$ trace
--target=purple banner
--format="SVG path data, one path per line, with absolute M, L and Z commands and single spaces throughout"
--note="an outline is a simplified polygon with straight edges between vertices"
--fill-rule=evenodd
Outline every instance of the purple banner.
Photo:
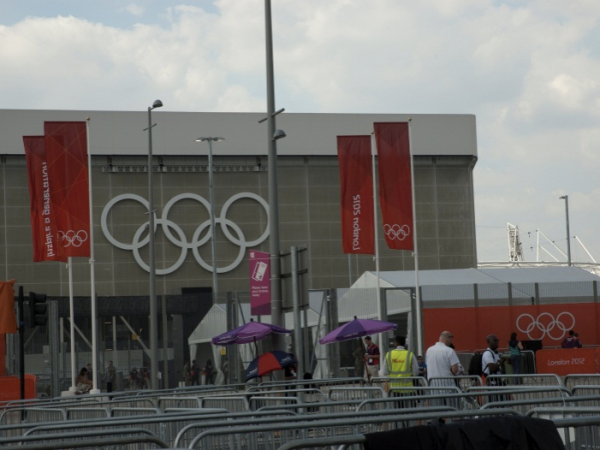
M 271 315 L 270 271 L 270 254 L 265 252 L 250 250 L 249 255 L 250 282 L 251 310 L 251 315 L 262 316 L 267 315 Z

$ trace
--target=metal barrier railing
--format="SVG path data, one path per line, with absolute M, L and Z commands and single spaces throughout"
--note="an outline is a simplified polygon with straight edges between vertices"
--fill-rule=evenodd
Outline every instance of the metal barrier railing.
M 561 378 L 554 374 L 521 374 L 517 375 L 490 375 L 486 377 L 485 382 L 487 386 L 497 385 L 498 386 L 510 385 L 537 386 L 563 386 Z
M 600 385 L 600 374 L 575 374 L 571 375 L 567 375 L 564 379 L 563 383 L 567 389 L 571 390 L 575 387 L 580 385 L 591 386 L 596 385 Z
M 470 388 L 465 392 L 475 394 L 481 397 L 480 405 L 484 405 L 488 401 L 502 401 L 507 398 L 514 401 L 521 400 L 527 400 L 532 402 L 546 398 L 555 398 L 559 397 L 563 398 L 570 397 L 571 393 L 567 389 L 562 386 L 544 386 L 540 387 L 524 386 L 517 387 L 513 386 L 481 386 L 483 387 Z
M 577 385 L 571 388 L 571 392 L 573 396 L 589 396 L 600 395 L 600 385 Z
M 357 388 L 353 387 L 335 387 L 330 390 L 328 398 L 332 401 L 340 401 L 375 398 L 382 398 L 387 395 L 381 387 L 372 387 L 366 386 Z
M 557 419 L 572 418 L 591 416 L 595 416 L 600 417 L 600 407 L 584 407 L 574 406 L 552 407 L 543 406 L 545 407 L 536 407 L 530 410 L 526 414 L 527 416 L 551 420 Z
M 349 400 L 347 401 L 335 401 L 311 402 L 277 406 L 264 406 L 256 411 L 268 411 L 279 410 L 292 411 L 296 414 L 300 415 L 309 414 L 329 414 L 340 413 L 355 412 L 357 408 L 364 400 Z
M 3 439 L 2 450 L 26 450 L 29 444 L 37 449 L 75 448 L 86 447 L 103 447 L 109 445 L 118 446 L 129 445 L 146 442 L 158 445 L 163 448 L 169 448 L 168 444 L 146 429 L 142 428 L 130 428 L 125 430 L 104 429 L 100 430 L 89 430 L 78 432 L 68 432 L 34 435 L 28 435 L 6 438 Z M 115 439 L 114 436 L 120 436 Z
M 92 420 L 106 418 L 111 416 L 111 412 L 109 408 L 97 407 L 99 408 L 67 408 L 66 410 L 67 420 L 73 421 L 74 420 Z
M 459 387 L 460 389 L 465 390 L 470 387 L 479 386 L 483 385 L 481 377 L 476 375 L 459 375 L 461 376 L 447 377 L 437 377 L 428 379 L 428 386 L 442 386 L 455 385 Z
M 0 417 L 0 437 L 16 438 L 35 428 L 39 433 L 50 420 L 55 427 L 53 433 L 64 430 L 67 419 L 69 429 L 85 431 L 89 428 L 144 428 L 166 443 L 170 443 L 182 428 L 196 422 L 202 416 L 202 422 L 227 419 L 227 424 L 231 427 L 233 417 L 257 418 L 269 413 L 273 417 L 284 415 L 299 415 L 300 420 L 321 416 L 321 420 L 328 420 L 335 414 L 348 414 L 347 418 L 360 418 L 367 412 L 387 415 L 399 413 L 398 407 L 422 411 L 436 404 L 448 410 L 455 409 L 460 412 L 489 411 L 496 413 L 508 407 L 524 414 L 543 405 L 548 409 L 555 405 L 566 409 L 579 408 L 579 413 L 583 414 L 582 407 L 600 407 L 600 385 L 577 385 L 577 381 L 586 379 L 577 376 L 567 377 L 564 384 L 572 383 L 572 392 L 560 383 L 560 378 L 554 375 L 488 376 L 488 380 L 498 378 L 506 380 L 517 377 L 529 380 L 530 384 L 500 386 L 468 386 L 465 393 L 457 386 L 434 386 L 422 385 L 424 378 L 416 378 L 418 386 L 394 387 L 388 392 L 389 398 L 367 398 L 380 395 L 384 392 L 382 388 L 375 386 L 352 387 L 330 383 L 331 380 L 307 380 L 294 382 L 292 386 L 300 389 L 280 389 L 289 386 L 288 382 L 282 383 L 269 382 L 269 386 L 255 386 L 243 393 L 228 389 L 199 389 L 201 396 L 191 395 L 191 389 L 185 388 L 185 395 L 165 395 L 165 391 L 146 391 L 141 395 L 114 395 L 110 401 L 107 395 L 69 397 L 38 402 L 14 402 L 15 406 L 5 409 Z M 328 399 L 320 389 L 304 389 L 306 385 L 327 389 Z M 477 382 L 477 377 L 463 377 L 466 383 Z M 378 378 L 375 384 L 397 380 Z M 532 386 L 536 378 L 543 384 L 539 387 Z M 269 432 L 263 437 L 268 440 L 273 438 L 273 433 Z M 589 379 L 600 378 L 593 375 L 583 375 Z M 307 400 L 309 393 L 316 397 Z M 108 412 L 114 416 L 106 420 Z M 229 403 L 218 406 L 220 401 Z M 343 427 L 332 432 L 340 432 Z
M 168 409 L 181 409 L 183 408 L 188 409 L 201 408 L 202 406 L 200 397 L 192 396 L 171 396 L 167 397 L 158 397 L 158 407 L 163 413 Z
M 596 449 L 600 448 L 600 416 L 586 418 L 582 417 L 565 419 L 557 419 L 553 420 L 555 425 L 560 433 L 566 448 L 569 450 L 592 449 Z
M 280 389 L 286 386 L 301 386 L 306 385 L 306 387 L 317 387 L 325 392 L 330 388 L 335 387 L 347 386 L 352 387 L 358 387 L 366 385 L 368 383 L 363 378 L 357 377 L 350 377 L 346 378 L 336 378 L 318 379 L 296 380 L 274 381 L 264 381 L 255 386 L 249 385 L 247 387 L 247 391 L 251 391 L 255 389 Z
M 250 410 L 249 402 L 246 396 L 236 396 L 223 397 L 212 396 L 206 397 L 201 399 L 201 406 L 204 408 L 220 408 L 229 410 L 231 412 L 245 412 Z
M 288 417 L 254 418 L 253 417 L 239 418 L 235 419 L 235 426 L 242 426 L 247 427 L 249 431 L 259 427 L 272 425 L 276 426 L 280 424 L 284 426 L 290 423 L 301 423 L 312 429 L 320 426 L 321 422 L 328 420 L 337 420 L 343 423 L 350 419 L 357 419 L 356 413 L 338 413 L 336 414 L 323 414 L 311 416 L 303 416 L 301 420 L 298 416 Z M 224 420 L 220 421 L 206 421 L 193 423 L 181 429 L 173 443 L 173 447 L 189 447 L 196 437 L 206 431 L 231 428 L 232 424 L 232 420 Z M 360 417 L 365 418 L 384 417 L 390 414 L 398 414 L 402 411 L 387 411 L 370 411 L 361 413 Z M 448 408 L 433 408 L 432 410 L 441 413 L 451 412 Z M 405 410 L 409 412 L 415 410 Z
M 258 426 L 238 426 L 221 429 L 212 429 L 204 431 L 195 437 L 190 443 L 188 448 L 209 448 L 213 450 L 222 450 L 234 448 L 260 448 L 264 450 L 274 450 L 289 442 L 312 438 L 322 439 L 333 436 L 354 435 L 399 428 L 405 428 L 430 420 L 437 420 L 440 415 L 439 411 L 428 413 L 413 413 L 409 410 L 405 414 L 389 411 L 387 415 L 371 417 L 364 416 L 365 412 L 358 418 L 339 420 L 319 420 L 318 423 L 298 421 Z M 443 413 L 444 418 L 448 420 L 487 415 L 489 413 L 478 411 L 462 411 L 456 412 L 448 411 Z M 489 415 L 496 415 L 519 414 L 509 409 L 491 411 Z
M 370 382 L 371 386 L 376 387 L 383 389 L 391 383 L 398 382 L 398 380 L 392 377 L 373 377 Z M 412 382 L 413 385 L 419 387 L 424 387 L 428 385 L 427 379 L 423 377 L 403 377 L 401 382 Z
M 201 421 L 227 421 L 230 425 L 232 420 L 242 420 L 249 417 L 253 418 L 257 416 L 268 418 L 294 415 L 290 412 L 279 411 L 256 413 L 241 413 L 233 414 L 228 412 L 213 414 L 199 410 L 194 412 L 176 413 L 144 416 L 112 418 L 108 419 L 85 421 L 74 421 L 68 423 L 69 430 L 76 432 L 97 429 L 125 430 L 131 428 L 144 428 L 166 442 L 173 442 L 180 430 L 187 425 Z M 51 434 L 64 431 L 66 422 L 55 422 L 46 424 L 32 424 L 20 427 L 18 436 L 25 436 L 37 434 Z M 8 431 L 3 428 L 3 432 Z M 123 430 L 122 434 L 126 434 Z
M 249 406 L 250 410 L 255 411 L 259 410 L 264 407 L 268 406 L 272 406 L 278 408 L 291 404 L 297 405 L 302 403 L 298 397 L 290 396 L 276 396 L 272 397 L 268 396 L 254 396 L 249 398 Z

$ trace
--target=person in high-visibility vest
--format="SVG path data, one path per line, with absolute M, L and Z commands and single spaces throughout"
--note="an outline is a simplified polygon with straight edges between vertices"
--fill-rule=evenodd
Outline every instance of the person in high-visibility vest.
M 396 336 L 394 339 L 395 349 L 387 353 L 384 362 L 382 372 L 384 376 L 389 376 L 394 379 L 399 379 L 391 382 L 389 387 L 393 388 L 396 387 L 413 386 L 413 380 L 408 380 L 400 381 L 401 378 L 417 377 L 419 372 L 419 367 L 416 356 L 405 348 L 406 340 L 406 336 Z

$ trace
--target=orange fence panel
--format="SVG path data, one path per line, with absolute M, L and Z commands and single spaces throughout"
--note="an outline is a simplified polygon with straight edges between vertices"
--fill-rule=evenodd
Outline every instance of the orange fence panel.
M 572 374 L 589 374 L 596 373 L 597 369 L 597 353 L 596 349 L 555 349 L 551 350 L 540 350 L 536 352 L 536 365 L 537 373 L 552 373 L 560 376 L 564 376 Z

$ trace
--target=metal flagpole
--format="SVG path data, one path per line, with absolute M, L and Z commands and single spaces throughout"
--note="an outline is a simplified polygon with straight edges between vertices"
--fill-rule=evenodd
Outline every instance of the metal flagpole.
M 413 315 L 415 318 L 416 324 L 415 324 L 417 343 L 417 355 L 424 355 L 424 348 L 422 322 L 422 306 L 420 294 L 419 281 L 418 256 L 417 241 L 417 225 L 415 196 L 414 179 L 414 168 L 412 152 L 411 126 L 412 118 L 408 118 L 409 153 L 411 176 L 411 191 L 412 203 L 413 225 L 413 252 L 415 268 L 415 296 L 416 300 L 415 305 L 415 311 Z
M 376 179 L 375 160 L 376 146 L 375 133 L 372 131 L 371 137 L 372 169 L 373 191 L 374 226 L 375 254 L 374 258 L 376 265 L 377 289 L 376 293 L 377 305 L 377 319 L 382 321 L 382 311 L 381 299 L 380 278 L 379 256 L 378 233 L 377 206 L 377 200 L 376 196 L 377 192 L 376 185 Z M 383 337 L 380 335 L 380 348 L 383 348 Z
M 70 330 L 71 352 L 71 370 L 72 384 L 69 391 L 74 393 L 77 389 L 76 385 L 77 373 L 76 363 L 75 342 L 74 308 L 73 286 L 72 263 L 72 257 L 68 257 L 68 266 L 69 296 L 70 318 Z
M 90 146 L 90 118 L 86 118 L 86 129 L 88 165 L 89 216 L 90 228 L 89 236 L 90 242 L 90 257 L 89 261 L 90 265 L 91 302 L 92 338 L 92 354 L 93 388 L 90 393 L 95 394 L 100 393 L 98 386 L 98 376 L 97 337 L 97 312 L 95 286 L 95 272 L 94 267 L 95 263 L 94 254 L 94 235 L 93 231 L 94 227 L 93 214 L 92 189 L 92 170 Z

